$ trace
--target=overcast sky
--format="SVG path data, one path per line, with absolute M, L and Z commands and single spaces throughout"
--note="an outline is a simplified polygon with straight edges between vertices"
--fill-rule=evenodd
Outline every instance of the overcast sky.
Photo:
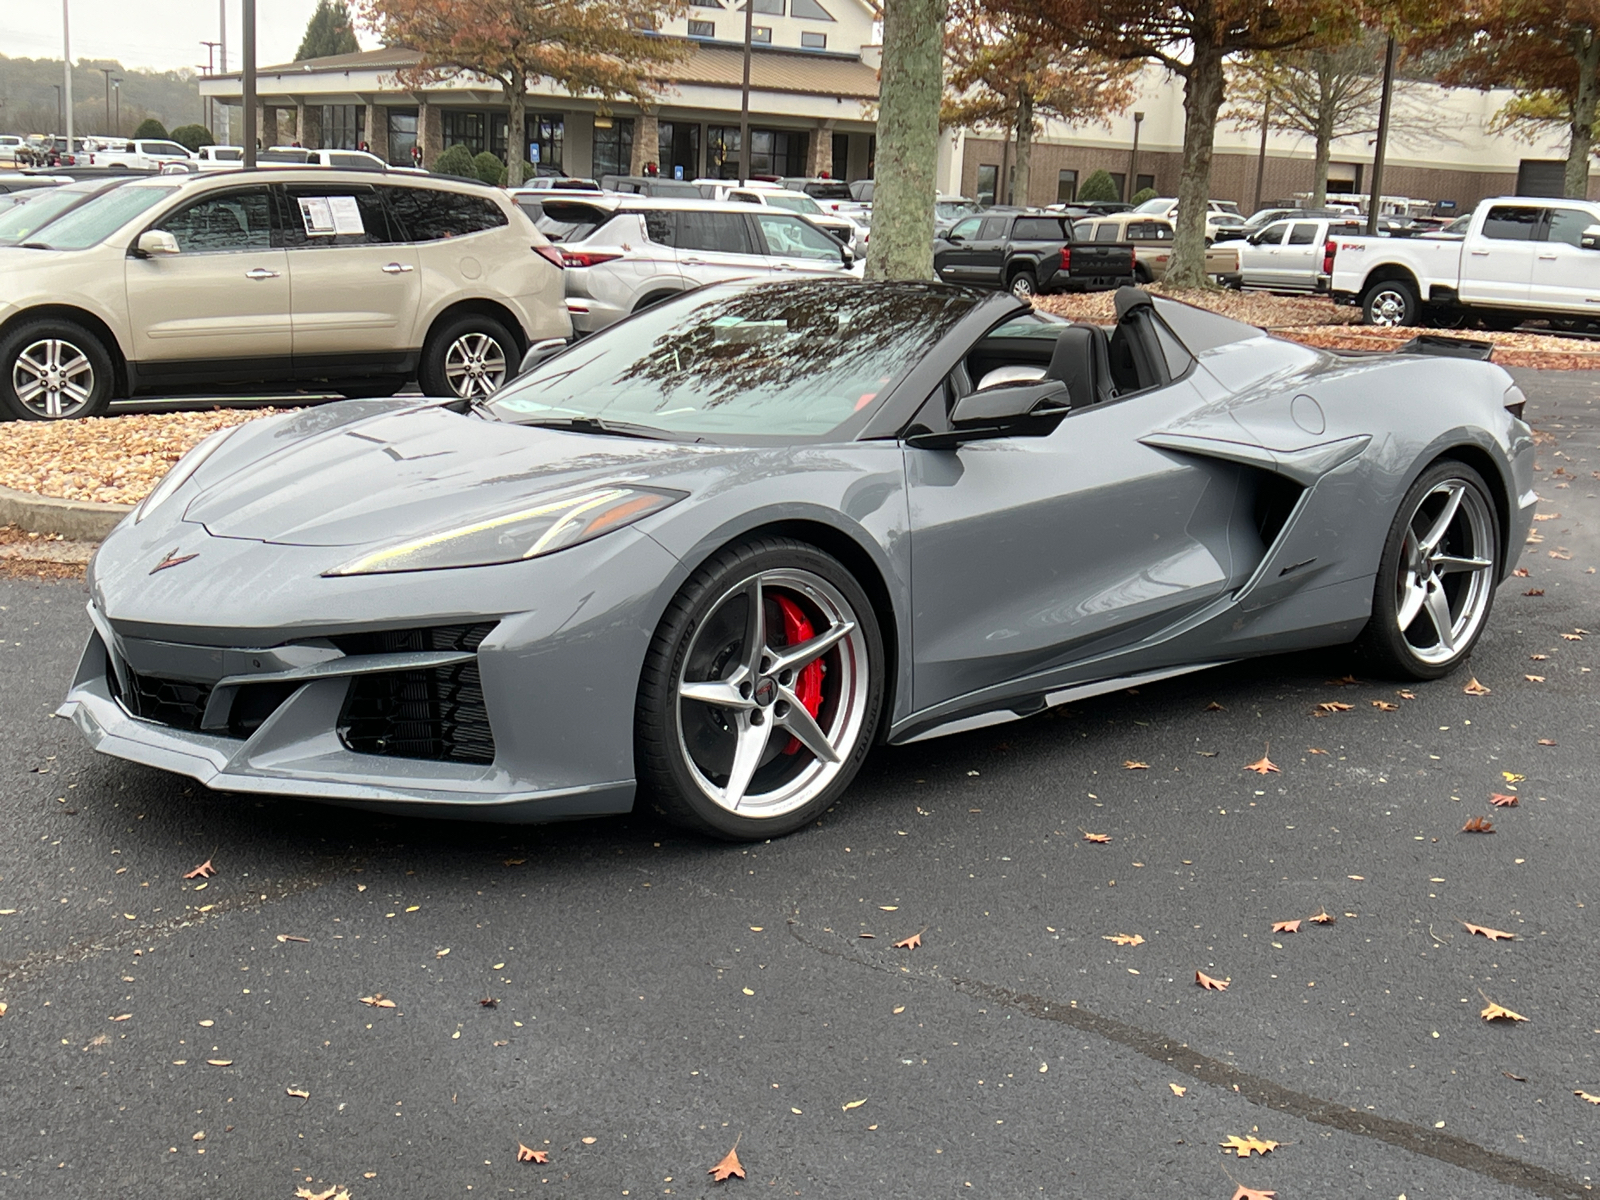
M 171 69 L 206 63 L 207 51 L 200 40 L 218 40 L 219 0 L 67 0 L 71 23 L 71 51 L 74 59 L 116 59 L 126 67 Z M 56 0 L 0 0 L 0 51 L 14 57 L 61 57 L 62 47 L 61 5 Z M 257 63 L 264 65 L 291 62 L 317 0 L 257 0 Z M 241 0 L 226 0 L 229 68 L 236 71 L 240 65 Z M 364 48 L 377 45 L 374 39 L 357 31 Z

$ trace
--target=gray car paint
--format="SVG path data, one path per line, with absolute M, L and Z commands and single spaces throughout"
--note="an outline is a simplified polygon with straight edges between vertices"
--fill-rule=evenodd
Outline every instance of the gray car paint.
M 1194 366 L 1168 386 L 1074 411 L 1047 436 L 974 442 L 953 450 L 915 449 L 893 436 L 984 330 L 1024 307 L 992 295 L 906 375 L 854 442 L 784 446 L 734 446 L 642 441 L 507 425 L 410 401 L 354 401 L 252 423 L 235 433 L 160 510 L 114 530 L 91 566 L 91 609 L 97 628 L 63 709 L 102 751 L 195 776 L 211 786 L 523 821 L 623 811 L 633 802 L 633 709 L 641 662 L 666 606 L 696 566 L 722 546 L 760 529 L 813 538 L 843 555 L 879 602 L 893 673 L 883 737 L 896 742 L 1033 712 L 1062 698 L 1251 655 L 1350 641 L 1368 618 L 1378 555 L 1405 489 L 1443 451 L 1477 453 L 1505 496 L 1503 577 L 1532 517 L 1532 436 L 1503 406 L 1509 376 L 1481 362 L 1400 356 L 1344 358 L 1269 338 L 1258 330 L 1161 300 L 1156 309 L 1197 355 Z M 501 619 L 477 653 L 498 753 L 492 766 L 359 755 L 344 748 L 333 729 L 347 677 L 310 679 L 248 741 L 178 731 L 128 716 L 107 689 L 105 647 L 139 639 L 220 648 L 266 648 L 336 633 Z M 641 480 L 688 497 L 628 528 L 543 558 L 499 566 L 325 579 L 361 546 L 498 511 L 553 487 Z M 1249 490 L 1268 471 L 1307 486 L 1276 542 L 1263 547 L 1248 517 Z M 200 557 L 177 568 L 150 573 L 174 549 Z

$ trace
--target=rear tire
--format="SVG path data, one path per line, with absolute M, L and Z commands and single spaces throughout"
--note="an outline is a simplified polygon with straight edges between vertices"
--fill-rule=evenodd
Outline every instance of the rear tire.
M 1008 287 L 1011 294 L 1024 301 L 1030 301 L 1037 293 L 1037 281 L 1032 271 L 1024 269 L 1016 272 L 1009 281 Z
M 101 416 L 110 402 L 114 376 L 113 360 L 98 338 L 83 327 L 69 321 L 49 318 L 25 322 L 0 339 L 0 415 L 13 419 L 49 421 Z
M 876 618 L 866 594 L 843 565 L 815 547 L 789 538 L 759 538 L 725 548 L 694 573 L 668 607 L 649 648 L 641 676 L 635 715 L 636 770 L 643 793 L 658 812 L 674 824 L 729 841 L 759 840 L 788 834 L 815 820 L 846 791 L 874 741 L 884 692 L 884 652 Z M 818 652 L 787 659 L 798 647 L 826 641 Z
M 1386 327 L 1414 326 L 1417 322 L 1420 306 L 1416 293 L 1408 284 L 1399 280 L 1385 280 L 1371 285 L 1363 295 L 1362 304 L 1364 324 Z
M 500 320 L 476 313 L 466 313 L 443 322 L 430 337 L 423 349 L 418 380 L 425 396 L 462 399 L 485 399 L 510 378 L 522 352 L 518 341 Z

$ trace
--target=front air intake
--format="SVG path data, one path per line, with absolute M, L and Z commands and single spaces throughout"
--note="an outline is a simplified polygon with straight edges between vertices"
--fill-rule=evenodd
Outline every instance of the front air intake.
M 440 761 L 487 764 L 494 761 L 495 746 L 481 684 L 477 660 L 436 668 L 366 674 L 354 677 L 337 727 L 342 743 L 353 752 L 385 756 Z M 409 651 L 476 650 L 495 625 L 487 623 L 337 636 L 330 640 L 348 655 Z

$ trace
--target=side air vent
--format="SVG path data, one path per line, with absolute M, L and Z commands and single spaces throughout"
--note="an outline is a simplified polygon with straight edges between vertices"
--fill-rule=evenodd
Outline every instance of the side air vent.
M 339 722 L 339 735 L 346 748 L 359 753 L 428 760 L 491 764 L 496 751 L 476 661 L 436 668 L 354 676 Z M 475 651 L 495 625 L 487 623 L 337 636 L 330 640 L 347 655 L 407 651 L 456 650 Z
M 1252 471 L 1256 485 L 1252 514 L 1256 530 L 1264 547 L 1269 549 L 1277 539 L 1304 490 L 1302 486 L 1280 475 L 1264 471 Z

